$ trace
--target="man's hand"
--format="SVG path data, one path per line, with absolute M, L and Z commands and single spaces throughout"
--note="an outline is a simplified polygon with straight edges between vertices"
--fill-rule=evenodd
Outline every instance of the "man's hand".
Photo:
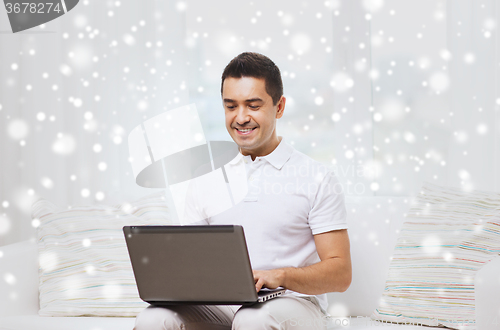
M 272 270 L 253 270 L 253 274 L 255 282 L 256 287 L 256 291 L 259 292 L 261 288 L 266 287 L 264 288 L 275 289 L 281 286 L 283 286 L 285 273 L 283 269 L 274 269 Z

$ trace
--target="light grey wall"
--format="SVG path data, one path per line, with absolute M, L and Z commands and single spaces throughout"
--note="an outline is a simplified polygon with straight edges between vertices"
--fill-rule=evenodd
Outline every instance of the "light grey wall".
M 373 81 L 374 90 L 373 97 L 374 111 L 382 115 L 382 120 L 374 122 L 375 161 L 381 163 L 380 194 L 398 194 L 418 191 L 424 179 L 439 184 L 471 189 L 494 191 L 500 189 L 500 149 L 499 136 L 500 114 L 497 102 L 498 96 L 499 55 L 498 48 L 498 1 L 400 1 L 385 1 L 384 9 L 373 17 L 371 27 L 372 38 L 378 38 L 372 47 L 372 67 L 379 72 L 379 78 Z
M 47 25 L 12 35 L 4 8 L 0 9 L 0 197 L 0 246 L 34 236 L 30 213 L 31 203 L 38 198 L 46 198 L 63 207 L 97 203 L 113 204 L 148 194 L 151 190 L 136 186 L 128 159 L 127 134 L 145 120 L 163 112 L 190 103 L 196 103 L 208 140 L 231 139 L 224 128 L 220 92 L 220 76 L 225 65 L 241 51 L 257 51 L 269 56 L 281 68 L 287 100 L 285 115 L 278 123 L 278 134 L 286 137 L 299 150 L 335 169 L 347 195 L 366 196 L 382 195 L 401 196 L 416 194 L 424 180 L 444 185 L 493 191 L 500 190 L 500 118 L 498 100 L 498 4 L 494 1 L 404 1 L 334 0 L 314 2 L 265 1 L 261 0 L 242 3 L 231 1 L 82 1 L 69 13 Z M 99 153 L 93 149 L 97 143 L 103 148 Z M 472 53 L 474 61 L 469 64 L 466 60 Z
M 188 102 L 188 91 L 180 86 L 186 83 L 184 41 L 185 12 L 176 10 L 175 1 L 121 2 L 81 1 L 77 7 L 62 17 L 46 24 L 44 28 L 37 28 L 16 34 L 8 33 L 9 27 L 7 19 L 0 19 L 0 92 L 0 151 L 0 201 L 1 227 L 11 227 L 0 236 L 0 246 L 33 236 L 34 230 L 31 224 L 30 207 L 37 198 L 45 198 L 62 207 L 98 203 L 112 204 L 140 197 L 152 191 L 136 186 L 128 159 L 127 137 L 130 130 L 148 118 Z M 94 145 L 100 145 L 103 151 L 95 152 Z M 2 6 L 0 16 L 6 16 Z M 102 192 L 104 199 L 95 197 Z

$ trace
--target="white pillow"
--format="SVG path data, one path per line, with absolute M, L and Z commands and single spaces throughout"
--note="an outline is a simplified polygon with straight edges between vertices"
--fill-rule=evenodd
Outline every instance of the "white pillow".
M 391 322 L 418 324 L 432 326 L 444 326 L 456 329 L 474 329 L 476 325 L 475 318 L 475 301 L 474 278 L 477 271 L 500 253 L 500 193 L 475 191 L 467 192 L 455 188 L 439 186 L 425 182 L 408 214 L 399 236 L 390 266 L 385 289 L 378 308 L 372 314 L 372 319 Z
M 40 224 L 37 229 L 39 260 L 39 290 L 40 306 L 39 315 L 44 316 L 135 316 L 148 305 L 139 298 L 122 229 L 124 225 L 172 225 L 163 191 L 145 197 L 133 202 L 115 206 L 98 205 L 74 207 L 70 209 L 58 209 L 54 204 L 42 199 L 33 204 L 32 217 L 40 220 Z

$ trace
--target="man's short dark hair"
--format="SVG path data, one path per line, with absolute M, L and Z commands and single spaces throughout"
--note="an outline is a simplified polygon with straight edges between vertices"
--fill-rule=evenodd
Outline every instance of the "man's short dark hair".
M 283 94 L 283 85 L 280 71 L 273 61 L 264 55 L 252 52 L 244 52 L 233 58 L 225 68 L 222 75 L 221 90 L 222 95 L 224 80 L 229 77 L 236 78 L 251 77 L 265 80 L 265 88 L 267 93 L 272 97 L 273 105 L 276 105 Z

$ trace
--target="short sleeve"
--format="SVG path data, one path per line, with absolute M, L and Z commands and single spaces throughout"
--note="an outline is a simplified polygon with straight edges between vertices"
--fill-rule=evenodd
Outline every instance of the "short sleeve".
M 196 194 L 197 191 L 196 186 L 196 180 L 191 180 L 188 187 L 185 199 L 185 206 L 184 210 L 183 219 L 181 222 L 182 225 L 210 225 L 206 218 L 204 214 L 202 206 L 200 204 Z
M 330 171 L 324 177 L 320 184 L 311 209 L 309 213 L 308 222 L 313 234 L 314 235 L 334 230 L 347 229 L 347 214 L 345 204 L 345 200 L 342 187 L 334 173 Z

